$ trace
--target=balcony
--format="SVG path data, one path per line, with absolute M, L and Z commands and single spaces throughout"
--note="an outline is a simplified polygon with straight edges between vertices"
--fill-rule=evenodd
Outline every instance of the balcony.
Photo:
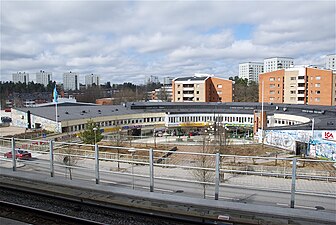
M 194 94 L 183 94 L 183 97 L 191 98 L 194 97 Z
M 186 91 L 193 91 L 194 89 L 194 87 L 183 87 L 183 90 Z
M 297 90 L 305 90 L 305 87 L 297 87 Z

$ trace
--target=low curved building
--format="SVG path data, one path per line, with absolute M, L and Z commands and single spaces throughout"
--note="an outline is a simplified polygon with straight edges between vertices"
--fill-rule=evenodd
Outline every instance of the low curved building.
M 313 154 L 336 160 L 336 108 L 328 106 L 293 105 L 281 104 L 266 104 L 262 107 L 261 103 L 167 103 L 161 102 L 157 103 L 139 102 L 137 103 L 128 103 L 121 105 L 99 105 L 83 103 L 62 103 L 58 105 L 56 121 L 56 108 L 54 104 L 45 105 L 40 107 L 12 109 L 12 125 L 34 129 L 44 129 L 61 133 L 68 132 L 79 132 L 85 129 L 85 125 L 90 119 L 97 123 L 105 133 L 129 130 L 137 130 L 143 132 L 154 129 L 164 129 L 190 127 L 205 127 L 213 124 L 223 127 L 248 127 L 254 130 L 255 136 L 262 142 L 298 152 L 298 147 L 305 149 L 313 149 Z M 259 113 L 263 110 L 264 114 Z

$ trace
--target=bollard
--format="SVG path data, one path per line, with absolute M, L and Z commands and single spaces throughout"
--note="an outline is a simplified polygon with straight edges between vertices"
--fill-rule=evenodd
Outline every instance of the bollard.
M 150 192 L 154 192 L 154 167 L 153 163 L 154 165 L 153 158 L 153 150 L 154 149 L 150 148 L 149 155 L 150 164 L 149 169 L 150 167 Z
M 296 165 L 297 159 L 295 158 L 293 158 L 292 165 L 292 178 L 291 189 L 291 193 L 290 208 L 294 208 L 295 202 L 295 192 L 296 190 L 295 191 L 296 186 L 295 188 L 296 182 Z
M 220 153 L 216 153 L 216 159 L 215 157 L 216 162 L 215 169 L 215 200 L 218 200 L 219 196 L 219 192 L 220 176 Z
M 54 141 L 50 140 L 49 143 L 50 163 L 50 173 L 51 177 L 54 177 L 54 155 L 53 142 Z
M 16 159 L 15 144 L 15 140 L 13 136 L 11 141 L 12 147 L 11 145 L 12 149 L 12 161 L 13 171 L 16 171 Z
M 95 144 L 95 176 L 96 184 L 99 184 L 99 179 L 100 181 L 99 174 L 99 149 L 97 144 Z

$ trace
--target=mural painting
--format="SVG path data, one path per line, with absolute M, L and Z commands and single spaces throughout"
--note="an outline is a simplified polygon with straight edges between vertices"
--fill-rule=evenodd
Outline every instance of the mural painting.
M 312 130 L 265 130 L 264 143 L 270 145 L 278 147 L 292 151 L 295 151 L 296 145 L 296 141 L 302 142 L 304 143 L 308 143 L 307 155 L 308 155 L 314 158 L 325 158 L 331 160 L 336 161 L 336 141 L 325 140 L 326 133 L 330 135 L 335 133 L 335 131 L 328 131 L 328 132 L 320 130 L 314 130 L 314 138 L 312 138 Z M 260 132 L 259 130 L 258 134 L 259 138 L 259 142 L 262 142 Z

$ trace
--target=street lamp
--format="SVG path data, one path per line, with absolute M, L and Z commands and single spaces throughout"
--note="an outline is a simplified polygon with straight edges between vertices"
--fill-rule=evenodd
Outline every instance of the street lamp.
M 118 146 L 117 151 L 117 165 L 118 171 L 120 170 L 119 155 L 119 147 L 121 143 L 121 133 L 122 129 L 120 128 L 118 129 L 117 144 L 117 148 Z
M 156 148 L 156 131 L 155 127 L 153 131 L 154 141 L 154 148 Z
M 96 144 L 96 137 L 97 127 L 95 127 L 93 128 L 94 134 L 94 144 Z
M 136 149 L 134 148 L 132 148 L 127 151 L 130 152 L 132 156 L 132 189 L 134 189 L 134 155 L 136 151 Z

